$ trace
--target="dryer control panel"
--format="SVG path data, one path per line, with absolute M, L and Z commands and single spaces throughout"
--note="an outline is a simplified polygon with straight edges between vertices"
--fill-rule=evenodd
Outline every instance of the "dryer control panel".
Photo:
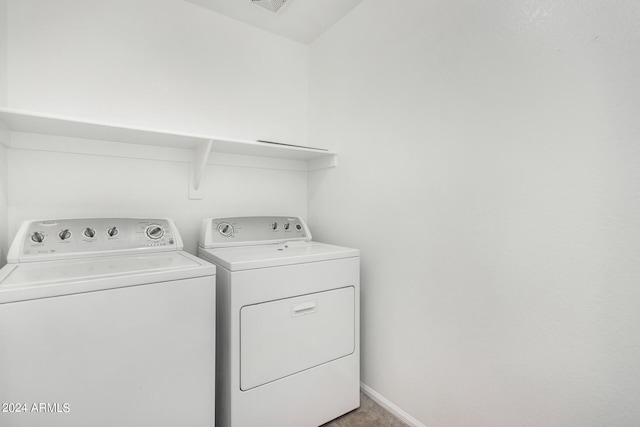
M 112 255 L 123 253 L 152 252 L 182 249 L 182 241 L 172 219 L 120 218 L 85 218 L 77 219 L 42 220 L 25 221 L 17 233 L 8 255 L 8 262 L 44 261 L 50 259 L 75 258 L 86 256 Z
M 208 218 L 203 221 L 201 230 L 200 247 L 209 248 L 232 246 L 257 245 L 299 240 L 310 241 L 311 235 L 305 223 L 298 217 L 272 216 L 257 216 L 249 217 Z

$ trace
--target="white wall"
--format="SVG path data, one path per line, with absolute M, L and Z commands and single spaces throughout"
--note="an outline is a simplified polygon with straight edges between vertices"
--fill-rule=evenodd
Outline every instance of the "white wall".
M 98 0 L 8 0 L 8 107 L 17 109 L 133 126 L 250 139 L 264 139 L 301 144 L 306 143 L 308 47 L 264 32 L 182 0 L 118 0 L 106 2 Z M 207 166 L 203 183 L 204 200 L 187 200 L 188 164 L 177 161 L 146 160 L 9 148 L 8 238 L 12 239 L 21 221 L 26 219 L 86 216 L 159 216 L 175 218 L 189 252 L 195 253 L 201 219 L 209 216 L 275 214 L 307 216 L 307 172 L 212 165 Z M 44 148 L 41 137 L 32 136 Z M 30 137 L 22 134 L 21 142 Z
M 6 263 L 6 256 L 8 248 L 8 203 L 7 194 L 8 190 L 7 181 L 7 149 L 0 139 L 0 268 Z
M 7 0 L 0 0 L 0 105 L 6 105 L 7 99 L 7 30 L 8 32 L 7 23 Z
M 263 139 L 302 144 L 306 141 L 307 123 L 307 46 L 259 30 L 183 0 L 55 0 L 6 0 L 8 4 L 8 104 L 11 108 L 145 127 L 250 139 Z
M 640 424 L 640 364 L 640 152 L 638 144 L 640 136 L 640 8 L 636 1 L 586 0 L 407 1 L 397 5 L 381 0 L 367 0 L 310 47 L 310 143 L 325 145 L 340 152 L 340 166 L 334 171 L 319 171 L 309 176 L 309 222 L 315 238 L 362 248 L 362 381 L 426 426 L 628 426 Z
M 12 239 L 21 221 L 25 219 L 82 217 L 173 217 L 183 238 L 187 252 L 196 253 L 201 221 L 205 217 L 272 214 L 287 215 L 289 211 L 306 217 L 307 172 L 212 165 L 206 167 L 202 184 L 204 195 L 202 200 L 187 200 L 188 163 L 47 152 L 11 148 L 9 152 L 8 172 L 9 182 L 9 234 Z
M 0 128 L 0 267 L 4 265 L 6 261 L 7 243 L 8 238 L 7 233 L 7 216 L 8 212 L 7 189 L 7 150 L 4 144 L 8 142 L 4 140 L 7 134 Z M 6 105 L 7 78 L 7 39 L 6 0 L 0 0 L 0 106 Z

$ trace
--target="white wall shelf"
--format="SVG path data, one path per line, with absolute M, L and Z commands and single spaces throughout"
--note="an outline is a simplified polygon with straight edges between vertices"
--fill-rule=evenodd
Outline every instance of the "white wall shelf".
M 238 164 L 245 165 L 253 162 L 237 160 L 240 157 L 273 159 L 271 168 L 279 168 L 278 164 L 297 164 L 295 168 L 310 171 L 337 166 L 337 153 L 318 148 L 275 144 L 262 142 L 175 132 L 126 126 L 115 124 L 77 120 L 72 118 L 40 114 L 5 108 L 0 108 L 0 141 L 9 147 L 24 148 L 121 157 L 149 158 L 180 161 L 185 161 L 193 164 L 189 180 L 189 198 L 202 198 L 201 184 L 205 166 L 209 163 L 215 163 L 216 157 L 222 157 Z M 64 140 L 38 140 L 38 135 L 44 135 L 65 138 Z M 36 138 L 25 138 L 20 134 L 35 134 Z M 66 138 L 75 138 L 77 143 L 70 142 Z

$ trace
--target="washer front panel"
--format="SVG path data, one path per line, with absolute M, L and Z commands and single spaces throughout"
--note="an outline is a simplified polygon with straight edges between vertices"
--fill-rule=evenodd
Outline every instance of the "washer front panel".
M 19 402 L 28 404 L 27 413 L 0 413 L 0 425 L 8 427 L 86 427 L 90 426 L 137 427 L 145 426 L 162 427 L 188 426 L 209 427 L 214 425 L 215 295 L 214 280 L 211 276 L 116 289 L 59 297 L 0 304 L 0 335 L 2 339 L 0 355 L 0 402 Z M 37 402 L 57 403 L 61 409 L 65 403 L 69 410 L 65 413 L 41 413 L 28 410 Z

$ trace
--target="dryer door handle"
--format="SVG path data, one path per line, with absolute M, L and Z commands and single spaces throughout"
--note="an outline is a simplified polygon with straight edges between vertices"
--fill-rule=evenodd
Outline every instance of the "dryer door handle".
M 317 311 L 317 301 L 308 301 L 297 304 L 292 305 L 291 315 L 294 317 L 313 313 Z

